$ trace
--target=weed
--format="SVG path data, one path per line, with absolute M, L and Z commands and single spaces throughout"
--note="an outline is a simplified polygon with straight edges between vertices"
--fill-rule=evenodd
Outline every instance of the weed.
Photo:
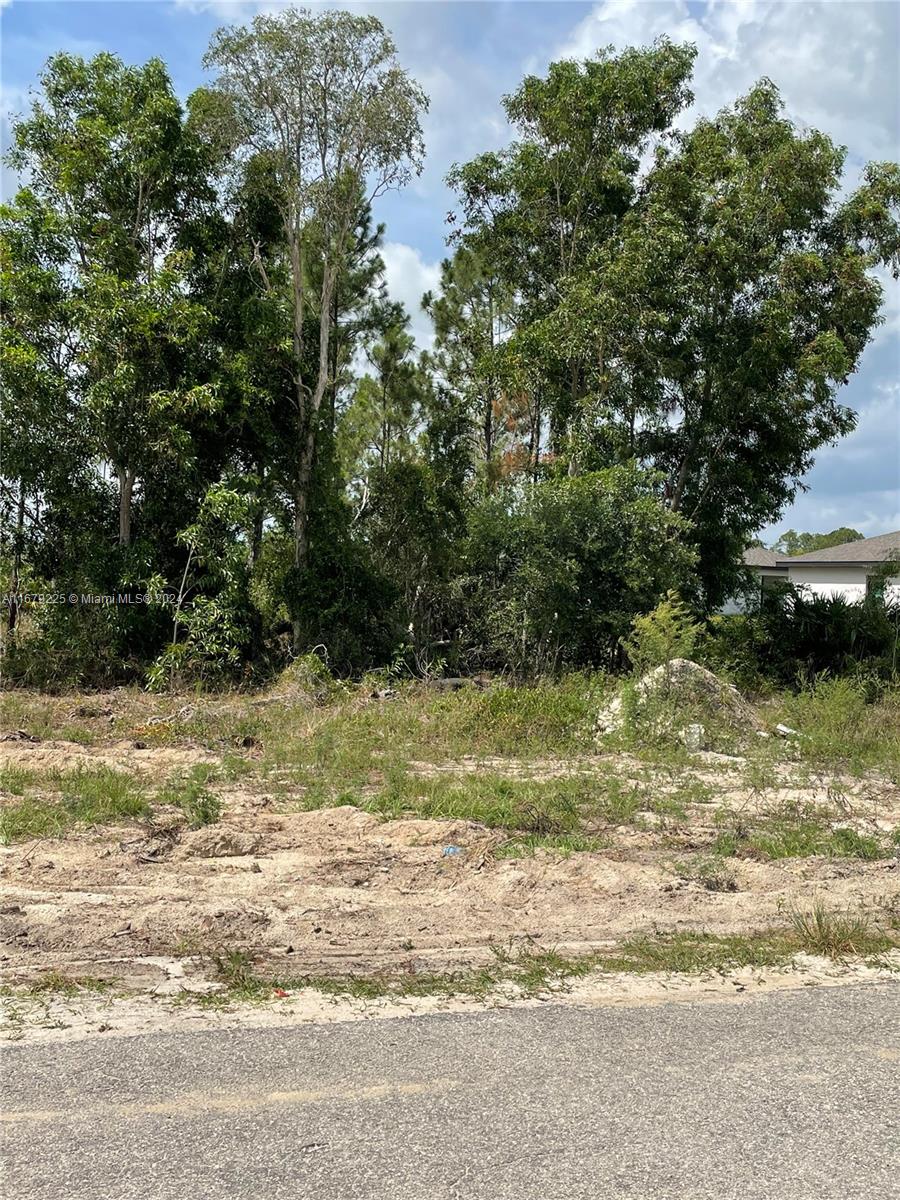
M 675 865 L 676 873 L 681 877 L 699 883 L 708 891 L 728 893 L 738 891 L 737 883 L 734 871 L 720 856 L 713 856 L 697 859 L 689 863 L 680 863 Z
M 34 777 L 32 772 L 25 768 L 10 765 L 0 768 L 0 791 L 6 792 L 12 795 L 23 795 Z
M 7 844 L 27 838 L 60 836 L 74 825 L 95 826 L 143 817 L 149 814 L 149 806 L 135 779 L 125 774 L 106 767 L 96 770 L 82 770 L 60 773 L 50 777 L 60 794 L 60 799 L 49 799 L 45 794 L 31 795 L 27 793 L 27 786 L 20 802 L 0 808 L 0 843 Z
M 328 995 L 368 1000 L 390 997 L 464 996 L 482 998 L 503 987 L 514 987 L 519 996 L 531 996 L 550 989 L 559 989 L 575 978 L 582 977 L 595 968 L 598 958 L 594 955 L 570 958 L 552 949 L 491 946 L 491 961 L 482 967 L 453 973 L 408 972 L 367 976 L 343 976 L 331 977 L 312 975 L 267 978 L 256 973 L 251 956 L 242 951 L 229 951 L 211 956 L 224 990 L 205 994 L 185 993 L 183 1000 L 207 1007 L 219 1007 L 241 1002 L 269 1000 L 277 993 L 310 988 Z
M 873 835 L 862 834 L 849 827 L 832 825 L 835 812 L 810 805 L 789 804 L 769 811 L 752 820 L 736 818 L 730 813 L 721 814 L 719 819 L 731 825 L 719 833 L 712 851 L 719 856 L 728 857 L 740 854 L 767 860 L 814 857 L 851 858 L 872 861 L 888 856 L 889 850 L 886 841 Z
M 532 856 L 539 849 L 556 853 L 566 857 L 574 853 L 599 851 L 608 847 L 608 840 L 576 833 L 556 834 L 531 834 L 514 837 L 500 845 L 495 852 L 495 857 L 502 859 Z
M 35 996 L 55 995 L 70 998 L 86 991 L 101 992 L 110 990 L 113 985 L 112 980 L 90 976 L 71 976 L 56 970 L 52 970 L 45 973 L 25 990 L 28 995 Z
M 695 932 L 661 933 L 629 939 L 615 952 L 605 957 L 603 965 L 606 969 L 631 973 L 668 972 L 689 973 L 715 970 L 720 971 L 748 966 L 763 967 L 782 965 L 788 961 L 796 949 L 792 941 L 783 931 L 766 931 L 745 935 L 717 936 Z
M 893 947 L 894 939 L 874 926 L 870 916 L 864 912 L 838 911 L 830 910 L 820 901 L 816 901 L 810 911 L 789 910 L 790 921 L 799 943 L 799 948 L 807 953 L 840 959 L 850 956 L 862 957 L 880 954 Z
M 188 776 L 173 780 L 158 793 L 157 801 L 178 807 L 186 815 L 190 828 L 196 829 L 218 822 L 221 817 L 222 809 L 222 800 L 205 786 L 212 776 L 212 769 L 204 764 L 194 768 Z

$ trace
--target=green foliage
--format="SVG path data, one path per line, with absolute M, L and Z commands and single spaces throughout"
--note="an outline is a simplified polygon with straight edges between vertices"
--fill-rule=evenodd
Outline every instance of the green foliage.
M 665 599 L 648 615 L 635 617 L 630 635 L 622 643 L 634 671 L 639 674 L 677 658 L 692 659 L 703 628 L 693 617 L 689 609 L 675 591 L 670 590 Z
M 662 592 L 681 583 L 690 573 L 692 553 L 675 539 L 684 522 L 666 509 L 653 495 L 653 480 L 632 467 L 619 467 L 578 477 L 550 481 L 520 490 L 509 489 L 482 502 L 472 513 L 461 592 L 467 613 L 467 636 L 475 658 L 489 665 L 507 664 L 524 673 L 582 664 L 610 667 L 616 664 L 619 640 L 628 630 L 636 614 L 651 607 Z
M 894 679 L 900 666 L 900 605 L 871 593 L 863 603 L 853 603 L 840 596 L 809 596 L 788 586 L 764 592 L 757 612 L 713 617 L 703 652 L 711 664 L 725 668 L 748 685 L 761 676 L 777 684 L 790 686 L 826 673 L 834 675 L 851 674 L 862 668 L 871 678 Z
M 173 780 L 157 794 L 158 803 L 174 805 L 183 812 L 191 829 L 197 829 L 219 822 L 222 812 L 222 800 L 207 786 L 211 773 L 208 767 L 196 768 L 186 777 Z
M 141 681 L 154 690 L 260 681 L 319 645 L 338 675 L 387 668 L 397 677 L 490 669 L 534 676 L 566 666 L 622 667 L 622 637 L 635 667 L 694 650 L 697 635 L 679 600 L 659 601 L 672 588 L 699 612 L 730 592 L 748 535 L 779 516 L 819 447 L 853 428 L 854 415 L 837 401 L 879 319 L 882 290 L 873 268 L 900 262 L 900 167 L 869 163 L 856 190 L 842 192 L 843 152 L 824 134 L 787 121 L 775 86 L 764 80 L 717 116 L 674 132 L 689 102 L 695 48 L 670 42 L 551 64 L 544 77 L 529 76 L 503 101 L 516 141 L 452 169 L 459 200 L 438 287 L 422 299 L 436 331 L 432 350 L 418 353 L 405 310 L 387 295 L 372 202 L 422 169 L 425 95 L 401 65 L 392 39 L 376 16 L 286 9 L 215 31 L 204 63 L 215 75 L 182 105 L 160 60 L 130 66 L 111 54 L 51 56 L 29 112 L 13 126 L 10 163 L 27 182 L 0 212 L 0 270 L 3 295 L 4 446 L 0 498 L 3 590 L 103 596 L 166 590 L 174 604 L 56 604 L 8 610 L 4 682 L 57 687 Z M 884 680 L 898 672 L 898 612 L 873 599 L 853 612 L 835 602 L 773 600 L 740 625 L 717 622 L 705 653 L 740 678 L 784 681 L 869 667 Z M 785 534 L 789 553 L 857 535 L 846 528 L 821 536 Z
M 793 530 L 787 530 L 771 547 L 775 552 L 788 556 L 795 556 L 860 540 L 864 535 L 849 527 L 841 527 L 828 533 L 817 534 L 813 533 L 799 533 Z
M 76 824 L 91 826 L 131 820 L 148 814 L 149 806 L 140 788 L 132 778 L 120 772 L 106 768 L 92 771 L 71 771 L 47 781 L 57 788 L 58 795 L 52 798 L 36 787 L 28 787 L 20 801 L 0 808 L 0 845 L 31 838 L 59 837 Z

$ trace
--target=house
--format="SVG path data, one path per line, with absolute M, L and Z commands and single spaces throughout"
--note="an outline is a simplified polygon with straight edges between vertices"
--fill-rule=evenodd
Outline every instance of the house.
M 894 601 L 900 601 L 900 530 L 827 548 L 796 556 L 778 555 L 762 547 L 752 547 L 744 553 L 744 563 L 759 580 L 763 589 L 784 581 L 813 595 L 832 596 L 839 595 L 852 602 L 862 601 L 873 583 L 880 579 L 885 564 L 894 561 L 898 563 L 896 571 L 886 581 L 886 597 Z M 743 606 L 739 600 L 731 603 L 724 611 L 741 611 Z
M 786 568 L 788 582 L 796 586 L 801 586 L 813 594 L 827 596 L 840 595 L 850 601 L 860 601 L 864 599 L 871 584 L 881 578 L 879 569 L 892 560 L 897 563 L 897 570 L 887 581 L 887 593 L 892 600 L 900 600 L 900 531 L 889 533 L 859 540 L 793 557 L 780 557 L 778 563 Z

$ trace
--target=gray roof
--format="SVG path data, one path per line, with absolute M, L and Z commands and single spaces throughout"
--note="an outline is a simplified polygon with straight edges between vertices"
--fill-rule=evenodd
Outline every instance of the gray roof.
M 789 565 L 807 563 L 833 563 L 858 564 L 882 562 L 895 557 L 900 557 L 900 530 L 876 536 L 866 538 L 792 557 L 780 556 L 777 561 L 783 565 Z
M 743 555 L 743 561 L 746 566 L 765 567 L 776 566 L 780 563 L 778 557 L 773 551 L 761 546 L 754 546 L 747 549 Z

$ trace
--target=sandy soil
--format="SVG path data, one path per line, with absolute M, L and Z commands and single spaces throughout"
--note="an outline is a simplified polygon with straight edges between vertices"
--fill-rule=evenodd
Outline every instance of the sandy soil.
M 612 844 L 603 851 L 562 856 L 545 852 L 509 861 L 492 855 L 502 835 L 465 821 L 382 821 L 352 806 L 303 813 L 280 812 L 267 796 L 236 790 L 223 793 L 224 815 L 218 824 L 191 832 L 177 812 L 161 810 L 145 825 L 82 832 L 1 849 L 0 962 L 7 983 L 28 983 L 47 971 L 115 978 L 125 988 L 166 992 L 204 983 L 203 957 L 220 950 L 245 949 L 259 960 L 261 970 L 282 975 L 457 969 L 489 960 L 492 946 L 526 939 L 572 952 L 608 945 L 632 933 L 660 928 L 718 933 L 745 931 L 777 922 L 785 905 L 803 904 L 823 895 L 832 906 L 880 905 L 900 894 L 900 862 L 814 859 L 773 862 L 735 860 L 736 892 L 713 892 L 678 875 L 673 866 L 713 842 L 717 806 L 745 809 L 787 799 L 825 803 L 833 782 L 797 784 L 786 767 L 766 792 L 749 794 L 729 761 L 700 755 L 693 776 L 716 788 L 715 802 L 691 804 L 676 824 L 649 812 L 639 825 L 606 830 Z M 198 759 L 193 748 L 135 749 L 129 742 L 97 752 L 63 742 L 7 742 L 0 746 L 0 761 L 39 768 L 76 766 L 82 760 L 163 772 Z M 841 783 L 849 823 L 862 830 L 890 830 L 900 823 L 900 791 L 869 781 L 846 780 Z M 585 770 L 593 759 L 572 763 L 503 763 L 510 774 Z M 465 760 L 441 770 L 498 770 L 501 764 Z
M 325 1024 L 372 1019 L 398 1019 L 438 1012 L 466 1013 L 489 1008 L 537 1007 L 548 1003 L 580 1007 L 656 1005 L 674 1003 L 731 1003 L 752 1001 L 772 993 L 807 987 L 897 981 L 900 968 L 900 951 L 886 956 L 883 965 L 838 964 L 823 958 L 798 955 L 789 968 L 761 970 L 750 968 L 703 975 L 652 974 L 648 975 L 594 974 L 530 997 L 519 996 L 511 985 L 483 999 L 456 997 L 381 998 L 365 1000 L 326 996 L 311 988 L 303 988 L 254 1004 L 215 1008 L 201 1007 L 162 989 L 157 993 L 102 995 L 87 991 L 74 996 L 0 997 L 0 1038 L 8 1041 L 51 1042 L 100 1036 L 112 1037 L 167 1032 L 187 1032 L 206 1029 L 287 1027 L 299 1023 Z M 170 963 L 174 982 L 185 963 L 173 959 Z

